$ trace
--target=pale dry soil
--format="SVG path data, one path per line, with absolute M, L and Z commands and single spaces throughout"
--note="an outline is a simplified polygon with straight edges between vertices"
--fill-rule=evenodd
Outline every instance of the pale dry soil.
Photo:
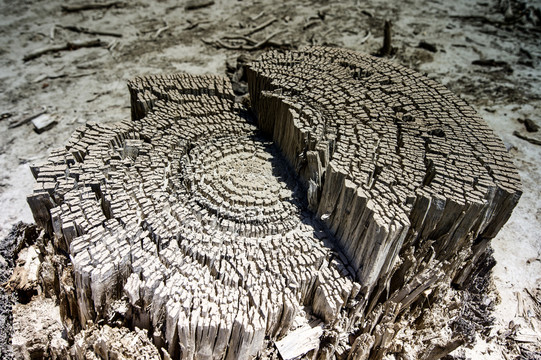
M 456 357 L 478 359 L 504 359 L 517 357 L 523 348 L 539 351 L 541 340 L 540 308 L 533 298 L 541 294 L 541 190 L 541 147 L 513 136 L 514 130 L 541 141 L 540 133 L 528 133 L 521 122 L 528 118 L 541 126 L 541 47 L 539 41 L 541 35 L 539 2 L 483 0 L 432 1 L 408 0 L 390 2 L 381 0 L 331 2 L 323 1 L 236 1 L 218 0 L 211 6 L 186 12 L 183 1 L 153 0 L 128 1 L 124 7 L 68 13 L 61 11 L 62 1 L 1 0 L 0 8 L 0 114 L 0 156 L 0 238 L 4 238 L 17 221 L 33 222 L 26 200 L 34 185 L 28 164 L 46 159 L 51 148 L 62 146 L 76 127 L 88 121 L 113 122 L 130 116 L 127 80 L 138 75 L 184 71 L 194 74 L 226 74 L 226 60 L 234 60 L 242 52 L 215 47 L 207 43 L 226 34 L 240 33 L 275 16 L 276 22 L 251 36 L 258 41 L 279 30 L 284 31 L 272 39 L 272 44 L 295 48 L 311 44 L 324 44 L 373 53 L 381 47 L 385 19 L 393 21 L 394 61 L 416 69 L 441 82 L 476 108 L 507 146 L 522 177 L 524 193 L 511 218 L 493 242 L 497 262 L 493 276 L 495 287 L 500 299 L 494 314 L 496 319 L 490 337 L 479 337 L 473 349 L 461 348 L 454 352 Z M 25 55 L 39 48 L 98 37 L 61 28 L 68 25 L 76 25 L 95 30 L 107 30 L 122 33 L 123 37 L 99 36 L 106 46 L 47 54 L 29 61 L 22 61 Z M 31 122 L 15 128 L 9 125 L 44 109 L 58 124 L 41 134 L 35 132 Z M 25 320 L 26 312 L 16 304 L 14 311 L 15 330 Z M 502 62 L 488 66 L 472 65 L 474 60 L 493 60 Z M 417 47 L 421 40 L 436 46 L 436 52 Z

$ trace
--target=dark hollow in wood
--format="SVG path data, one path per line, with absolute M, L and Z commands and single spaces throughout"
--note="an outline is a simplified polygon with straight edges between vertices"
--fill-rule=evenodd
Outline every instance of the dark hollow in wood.
M 65 147 L 53 151 L 47 162 L 31 168 L 38 182 L 28 201 L 37 223 L 56 236 L 58 247 L 68 252 L 72 260 L 79 324 L 108 319 L 121 299 L 128 305 L 127 324 L 150 330 L 155 344 L 166 349 L 174 359 L 252 359 L 268 343 L 319 319 L 328 339 L 354 334 L 350 356 L 380 358 L 397 330 L 387 326 L 430 291 L 451 282 L 461 286 L 488 244 L 509 217 L 521 194 L 519 177 L 503 145 L 470 107 L 439 84 L 391 62 L 345 50 L 313 47 L 299 51 L 266 53 L 248 68 L 249 89 L 255 118 L 235 100 L 230 81 L 219 77 L 180 74 L 142 77 L 129 82 L 133 118 L 113 125 L 90 123 L 78 129 Z M 297 333 L 322 334 L 317 328 Z M 334 356 L 327 346 L 321 353 Z

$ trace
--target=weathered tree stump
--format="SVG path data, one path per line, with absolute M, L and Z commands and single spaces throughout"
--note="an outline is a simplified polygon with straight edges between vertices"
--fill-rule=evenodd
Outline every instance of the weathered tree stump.
M 341 335 L 355 330 L 357 341 L 350 342 L 352 359 L 359 354 L 378 358 L 395 333 L 390 324 L 440 284 L 462 284 L 488 244 L 510 215 L 521 194 L 519 177 L 502 143 L 468 105 L 440 85 L 412 71 L 391 62 L 340 49 L 310 48 L 300 51 L 266 53 L 248 68 L 249 91 L 255 116 L 235 101 L 230 82 L 220 77 L 180 75 L 142 77 L 129 82 L 133 118 L 113 125 L 90 123 L 78 129 L 64 148 L 53 151 L 47 163 L 32 168 L 38 184 L 28 200 L 37 223 L 55 236 L 58 248 L 68 252 L 72 261 L 80 324 L 110 319 L 117 300 L 125 299 L 129 309 L 124 315 L 131 326 L 150 330 L 155 344 L 177 359 L 243 359 L 255 357 L 269 340 L 279 340 L 299 326 L 318 326 L 335 335 L 335 346 Z M 301 340 L 304 352 L 320 346 L 318 342 Z M 322 335 L 316 328 L 296 333 Z M 335 350 L 320 351 L 329 358 Z

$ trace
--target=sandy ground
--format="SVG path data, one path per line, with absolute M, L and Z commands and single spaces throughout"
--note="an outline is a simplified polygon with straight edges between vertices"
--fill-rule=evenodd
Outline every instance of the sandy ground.
M 391 20 L 393 24 L 394 61 L 416 69 L 441 82 L 476 108 L 507 146 L 522 177 L 524 193 L 511 218 L 493 242 L 497 264 L 494 270 L 494 283 L 501 300 L 494 314 L 496 319 L 491 338 L 479 337 L 475 349 L 458 349 L 455 355 L 476 359 L 507 359 L 506 354 L 519 355 L 522 347 L 531 349 L 541 342 L 541 304 L 533 299 L 541 299 L 541 178 L 541 147 L 512 135 L 515 131 L 540 141 L 541 132 L 528 133 L 522 123 L 527 118 L 541 126 L 541 45 L 541 5 L 535 1 L 460 0 L 454 1 L 438 1 L 404 0 L 391 2 L 380 0 L 332 2 L 255 0 L 251 1 L 218 0 L 211 6 L 194 10 L 185 10 L 185 2 L 168 0 L 127 2 L 124 6 L 68 13 L 61 10 L 62 1 L 1 0 L 0 5 L 0 107 L 0 238 L 4 237 L 16 221 L 33 222 L 26 200 L 34 181 L 28 165 L 46 158 L 51 148 L 62 146 L 75 128 L 88 121 L 114 122 L 131 116 L 126 80 L 138 75 L 184 71 L 195 74 L 211 73 L 225 75 L 227 61 L 235 60 L 242 52 L 218 47 L 211 43 L 227 34 L 245 33 L 248 28 L 274 18 L 273 24 L 249 36 L 257 42 L 280 30 L 284 31 L 271 39 L 271 46 L 294 47 L 313 44 L 339 46 L 374 54 L 382 45 L 384 20 Z M 105 46 L 46 54 L 33 60 L 23 61 L 24 56 L 40 48 L 99 37 Z M 50 129 L 38 134 L 30 122 L 17 127 L 11 127 L 26 117 L 44 110 L 58 123 Z M 123 37 L 101 36 L 76 32 L 64 28 L 70 25 L 121 33 Z M 418 47 L 421 40 L 436 48 Z M 243 52 L 255 57 L 257 51 Z M 483 65 L 471 64 L 479 59 Z

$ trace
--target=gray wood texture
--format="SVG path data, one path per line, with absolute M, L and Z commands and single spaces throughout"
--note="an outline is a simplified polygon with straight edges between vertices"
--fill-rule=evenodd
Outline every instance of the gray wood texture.
M 464 282 L 479 256 L 510 215 L 521 194 L 517 173 L 501 142 L 471 108 L 440 85 L 408 69 L 386 61 L 345 50 L 316 47 L 298 51 L 266 53 L 247 69 L 252 108 L 257 118 L 235 101 L 230 81 L 216 76 L 160 75 L 136 78 L 129 83 L 133 118 L 111 125 L 89 123 L 79 128 L 64 147 L 53 151 L 47 163 L 31 167 L 37 183 L 28 201 L 37 223 L 56 237 L 59 250 L 68 251 L 73 267 L 73 286 L 77 299 L 64 302 L 80 324 L 107 320 L 120 299 L 127 304 L 127 324 L 151 331 L 154 343 L 176 359 L 249 359 L 298 328 L 298 317 L 321 319 L 326 334 L 335 333 L 334 343 L 322 342 L 324 349 L 310 349 L 320 342 L 308 337 L 302 345 L 322 358 L 332 358 L 340 335 L 354 332 L 357 338 L 342 354 L 353 359 L 382 357 L 381 349 L 391 343 L 396 330 L 395 319 L 440 285 Z M 289 341 L 278 343 L 289 355 L 297 353 Z

